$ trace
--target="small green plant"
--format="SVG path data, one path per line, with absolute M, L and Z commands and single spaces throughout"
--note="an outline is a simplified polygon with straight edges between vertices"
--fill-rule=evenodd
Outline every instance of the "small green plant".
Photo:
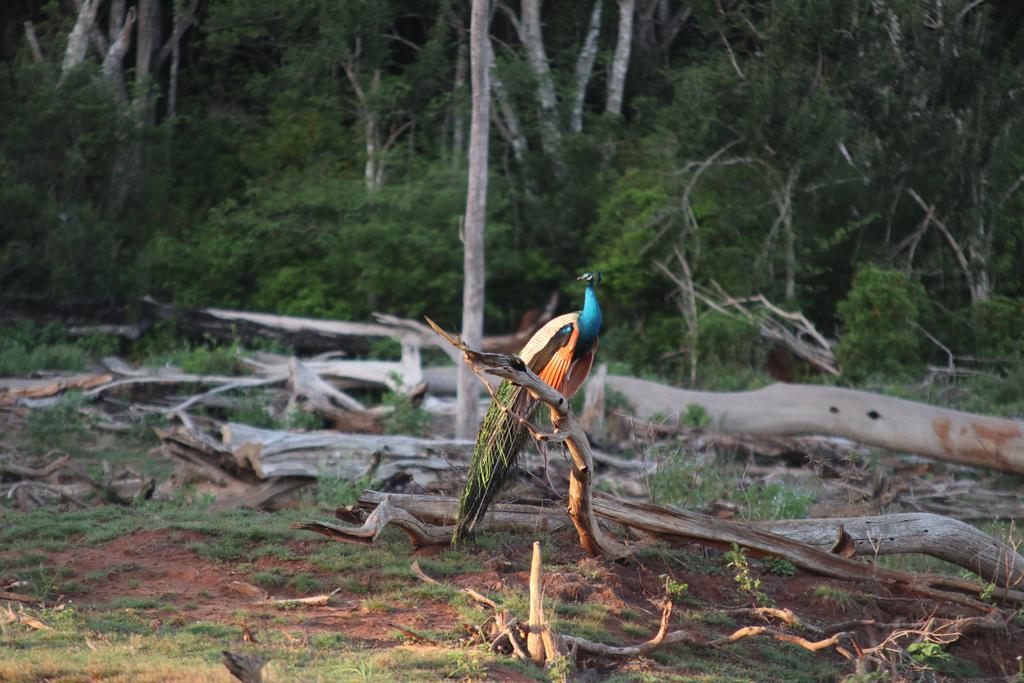
M 770 598 L 761 591 L 761 580 L 753 575 L 750 566 L 746 548 L 742 548 L 733 542 L 731 550 L 724 555 L 727 567 L 734 571 L 734 579 L 740 592 L 748 595 L 756 604 L 763 605 L 770 604 Z
M 938 643 L 924 640 L 912 643 L 905 649 L 911 658 L 916 664 L 930 668 L 943 668 L 952 661 L 951 655 L 943 649 L 942 645 Z
M 996 587 L 995 582 L 988 582 L 982 589 L 979 594 L 980 600 L 990 604 L 994 604 L 994 595 Z
M 689 586 L 685 583 L 677 581 L 668 574 L 663 574 L 658 578 L 661 578 L 666 596 L 673 601 L 677 601 L 681 600 L 686 596 Z
M 573 670 L 573 664 L 571 659 L 565 655 L 559 655 L 547 664 L 547 678 L 552 683 L 564 683 L 569 680 Z
M 797 568 L 793 563 L 783 558 L 775 556 L 767 556 L 762 561 L 766 570 L 773 575 L 789 577 L 797 575 Z
M 400 434 L 418 436 L 424 436 L 429 434 L 433 419 L 430 413 L 415 405 L 410 396 L 396 392 L 387 392 L 382 399 L 382 404 L 392 407 L 392 411 L 384 420 L 384 430 L 386 434 Z
M 73 443 L 78 443 L 88 437 L 88 420 L 80 411 L 85 400 L 82 392 L 70 392 L 63 396 L 53 405 L 45 409 L 31 411 L 27 416 L 27 434 L 31 443 L 39 450 L 48 450 L 54 447 L 65 447 Z
M 468 683 L 475 681 L 480 681 L 485 680 L 487 673 L 487 669 L 480 660 L 479 654 L 474 652 L 458 651 L 451 654 L 451 665 L 447 673 L 447 677 Z
M 686 410 L 683 414 L 680 419 L 683 425 L 692 430 L 699 430 L 704 428 L 711 422 L 710 417 L 706 409 L 700 404 L 693 403 L 687 405 Z

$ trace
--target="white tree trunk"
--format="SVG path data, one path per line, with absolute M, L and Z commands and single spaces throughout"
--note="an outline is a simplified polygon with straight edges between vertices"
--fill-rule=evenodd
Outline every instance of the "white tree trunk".
M 557 120 L 557 97 L 548 59 L 543 41 L 540 13 L 540 0 L 521 0 L 521 18 L 517 24 L 520 39 L 525 46 L 529 63 L 536 81 L 536 89 L 540 113 L 541 137 L 545 152 L 556 164 L 560 163 L 561 132 Z
M 621 116 L 625 83 L 631 54 L 633 23 L 635 0 L 618 0 L 619 10 L 618 36 L 608 85 L 606 105 L 606 114 Z
M 489 56 L 489 0 L 473 0 L 471 14 L 470 41 L 472 108 L 469 148 L 468 186 L 463 240 L 464 248 L 464 274 L 462 336 L 468 344 L 478 348 L 482 339 L 485 272 L 484 237 L 486 210 L 490 115 Z M 471 369 L 463 363 L 459 367 L 457 399 L 456 438 L 472 438 L 477 428 L 477 380 Z
M 522 162 L 528 149 L 528 144 L 515 109 L 511 102 L 503 82 L 498 73 L 492 45 L 489 38 L 487 44 L 490 67 L 491 88 L 496 102 L 501 125 L 504 127 L 507 138 L 517 162 Z
M 582 131 L 582 115 L 587 86 L 591 77 L 598 49 L 598 43 L 603 5 L 603 0 L 596 0 L 593 7 L 589 27 L 577 60 L 575 74 L 575 90 L 572 104 L 570 125 L 573 132 L 578 133 Z
M 611 375 L 605 385 L 624 395 L 632 407 L 632 413 L 643 420 L 677 421 L 690 405 L 697 405 L 704 409 L 710 419 L 707 430 L 726 434 L 744 434 L 768 436 L 793 436 L 813 434 L 843 437 L 863 444 L 965 464 L 1024 474 L 1024 422 L 950 410 L 905 400 L 835 387 L 778 383 L 758 390 L 746 392 L 707 392 L 683 390 L 640 379 Z
M 81 0 L 76 21 L 68 37 L 68 41 L 61 69 L 61 80 L 66 77 L 67 73 L 85 60 L 91 32 L 94 26 L 100 0 Z
M 468 48 L 465 38 L 465 29 L 460 17 L 457 22 L 458 44 L 455 73 L 454 90 L 452 152 L 452 161 L 453 167 L 458 168 L 461 164 L 465 149 L 465 109 L 462 95 L 466 87 L 468 64 Z

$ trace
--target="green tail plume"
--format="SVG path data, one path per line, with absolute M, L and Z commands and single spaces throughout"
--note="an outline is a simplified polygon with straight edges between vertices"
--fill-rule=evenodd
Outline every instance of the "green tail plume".
M 504 411 L 497 403 L 506 406 L 515 413 L 525 418 L 531 417 L 523 412 L 531 401 L 527 392 L 520 387 L 504 380 L 495 393 L 497 401 L 493 401 L 481 425 L 468 472 L 466 484 L 459 502 L 453 545 L 460 543 L 471 535 L 504 483 L 510 471 L 515 467 L 519 453 L 528 434 L 524 425 Z

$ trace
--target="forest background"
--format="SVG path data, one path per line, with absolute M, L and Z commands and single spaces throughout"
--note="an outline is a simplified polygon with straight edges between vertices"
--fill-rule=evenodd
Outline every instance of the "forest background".
M 485 331 L 512 332 L 527 308 L 540 308 L 554 290 L 563 292 L 561 310 L 578 306 L 577 272 L 604 271 L 602 356 L 636 372 L 684 382 L 698 353 L 697 385 L 729 389 L 760 385 L 767 357 L 754 329 L 706 309 L 692 291 L 759 292 L 788 309 L 801 311 L 833 339 L 847 380 L 918 375 L 926 364 L 953 358 L 998 361 L 996 373 L 1015 374 L 1024 336 L 1024 116 L 1024 6 L 1013 0 L 634 0 L 493 4 L 492 111 Z M 462 280 L 460 219 L 464 210 L 468 121 L 468 2 L 242 0 L 17 1 L 0 5 L 0 291 L 5 304 L 42 309 L 64 301 L 137 307 L 144 294 L 185 306 L 208 305 L 356 320 L 380 311 L 458 326 Z M 92 29 L 76 30 L 91 11 Z

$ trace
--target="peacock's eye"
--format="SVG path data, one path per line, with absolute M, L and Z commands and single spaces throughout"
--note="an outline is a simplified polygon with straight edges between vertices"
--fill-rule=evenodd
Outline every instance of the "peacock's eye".
M 560 331 L 561 334 L 565 334 L 570 333 L 572 329 L 572 325 L 570 324 L 566 324 Z

